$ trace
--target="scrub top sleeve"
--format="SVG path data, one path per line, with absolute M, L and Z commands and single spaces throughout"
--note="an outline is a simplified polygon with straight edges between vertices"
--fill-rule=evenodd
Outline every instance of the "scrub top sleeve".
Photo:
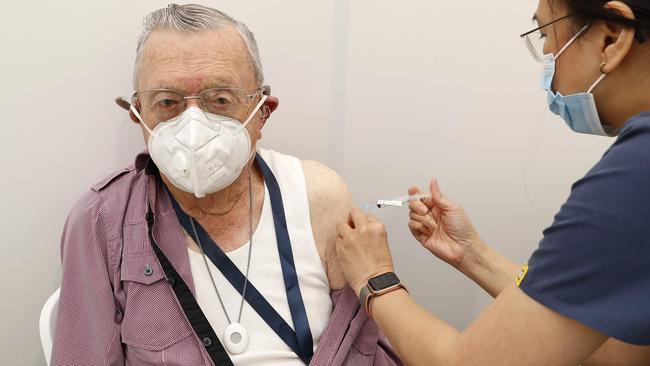
M 557 215 L 552 225 L 545 232 L 539 247 L 533 254 L 528 263 L 528 270 L 519 287 L 532 298 L 557 312 L 573 319 L 606 335 L 631 344 L 650 345 L 650 113 L 643 118 L 629 121 L 614 144 L 592 170 L 572 187 L 570 196 Z

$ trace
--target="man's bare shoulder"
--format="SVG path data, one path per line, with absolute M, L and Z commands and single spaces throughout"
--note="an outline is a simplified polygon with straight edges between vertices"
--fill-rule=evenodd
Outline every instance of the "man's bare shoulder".
M 349 191 L 345 182 L 339 174 L 332 169 L 319 162 L 311 160 L 302 160 L 301 162 L 303 169 L 311 208 L 329 210 L 342 206 L 346 208 L 351 205 L 351 197 Z
M 340 269 L 336 258 L 335 247 L 337 236 L 336 221 L 346 219 L 353 205 L 350 193 L 344 180 L 332 169 L 321 163 L 314 161 L 301 161 L 304 173 L 307 189 L 313 233 L 321 260 L 324 262 L 331 289 L 346 287 L 346 281 Z

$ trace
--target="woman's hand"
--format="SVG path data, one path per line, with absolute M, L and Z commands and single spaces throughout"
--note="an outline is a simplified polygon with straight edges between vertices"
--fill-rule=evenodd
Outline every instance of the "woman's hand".
M 393 272 L 393 263 L 387 240 L 387 235 L 384 225 L 375 217 L 356 208 L 350 211 L 348 222 L 337 222 L 338 237 L 336 244 L 336 250 L 340 265 L 349 284 L 357 295 L 366 284 L 369 279 L 387 272 Z
M 435 178 L 430 183 L 431 198 L 409 203 L 410 215 L 409 228 L 414 237 L 427 249 L 439 258 L 460 270 L 468 254 L 474 252 L 483 243 L 463 209 L 457 204 L 442 194 Z M 417 187 L 411 187 L 408 192 L 410 196 L 421 192 Z

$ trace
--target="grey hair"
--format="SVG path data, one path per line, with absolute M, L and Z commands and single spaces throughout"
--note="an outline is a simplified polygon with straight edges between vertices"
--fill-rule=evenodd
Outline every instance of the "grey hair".
M 143 30 L 138 39 L 133 81 L 136 91 L 137 86 L 139 67 L 145 43 L 153 31 L 168 30 L 183 32 L 198 32 L 204 30 L 217 30 L 232 26 L 237 30 L 246 46 L 249 54 L 249 58 L 252 65 L 258 85 L 262 85 L 264 79 L 258 47 L 254 35 L 245 24 L 216 9 L 196 4 L 187 4 L 183 5 L 171 4 L 164 8 L 158 9 L 148 14 L 143 21 Z

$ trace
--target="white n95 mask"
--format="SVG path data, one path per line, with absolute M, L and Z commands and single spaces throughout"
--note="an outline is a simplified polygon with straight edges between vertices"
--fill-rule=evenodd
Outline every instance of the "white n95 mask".
M 251 146 L 251 138 L 245 127 L 261 107 L 268 96 L 264 94 L 260 101 L 243 124 L 232 118 L 205 112 L 198 107 L 192 106 L 176 117 L 160 123 L 152 130 L 146 125 L 136 109 L 131 105 L 131 110 L 150 134 L 148 141 L 148 152 L 158 168 L 169 180 L 173 185 L 182 190 L 194 194 L 197 198 L 226 188 L 238 178 L 254 153 Z

